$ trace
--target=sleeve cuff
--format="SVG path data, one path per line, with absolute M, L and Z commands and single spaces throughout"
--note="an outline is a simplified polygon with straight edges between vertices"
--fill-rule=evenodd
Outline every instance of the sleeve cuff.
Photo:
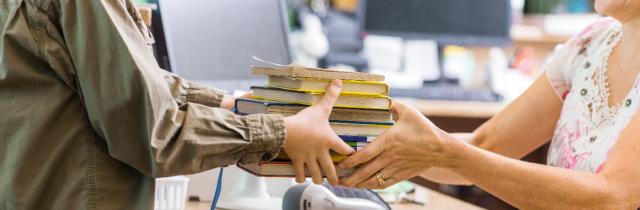
M 214 88 L 199 84 L 191 83 L 189 88 L 188 93 L 186 98 L 187 102 L 200 104 L 211 107 L 220 107 L 224 96 L 225 92 L 219 89 Z
M 265 115 L 252 115 L 246 116 L 246 118 L 249 129 L 251 144 L 246 148 L 245 155 L 240 161 L 242 163 L 253 163 L 263 161 L 269 161 L 275 159 L 284 144 L 286 136 L 286 131 L 284 123 L 284 118 L 280 115 L 267 114 Z

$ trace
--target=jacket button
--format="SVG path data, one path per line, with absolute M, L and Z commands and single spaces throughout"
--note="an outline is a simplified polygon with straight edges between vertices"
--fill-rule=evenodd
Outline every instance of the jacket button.
M 632 103 L 632 100 L 631 99 L 627 99 L 625 103 L 626 108 L 627 107 L 630 107 Z
M 592 136 L 589 140 L 590 143 L 592 143 L 596 141 L 597 140 L 597 136 Z
M 584 68 L 587 69 L 591 66 L 591 63 L 590 62 L 586 62 L 584 65 Z
M 585 89 L 582 89 L 581 91 L 581 95 L 584 96 L 589 92 Z

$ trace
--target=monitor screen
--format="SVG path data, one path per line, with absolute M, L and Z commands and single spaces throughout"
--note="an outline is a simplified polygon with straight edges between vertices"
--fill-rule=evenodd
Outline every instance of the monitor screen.
M 284 2 L 280 0 L 160 0 L 160 9 L 172 71 L 190 80 L 228 90 L 241 89 L 246 90 L 252 85 L 264 84 L 264 78 L 250 74 L 250 65 L 265 65 L 253 59 L 253 56 L 276 63 L 289 64 L 291 60 L 288 37 L 288 26 L 285 19 L 286 13 Z
M 433 39 L 442 44 L 483 45 L 502 45 L 510 42 L 511 8 L 509 0 L 384 0 L 362 0 L 360 14 L 364 31 L 373 34 L 399 36 L 410 39 Z

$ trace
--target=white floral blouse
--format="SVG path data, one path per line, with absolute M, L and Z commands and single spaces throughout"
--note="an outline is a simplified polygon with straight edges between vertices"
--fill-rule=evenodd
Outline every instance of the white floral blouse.
M 640 101 L 638 79 L 626 97 L 620 104 L 610 107 L 608 103 L 608 91 L 606 85 L 607 62 L 612 50 L 618 43 L 622 33 L 620 23 L 613 19 L 607 18 L 593 24 L 577 36 L 566 43 L 557 47 L 555 53 L 546 66 L 546 72 L 553 88 L 558 95 L 564 101 L 561 115 L 557 123 L 548 156 L 548 165 L 583 171 L 598 173 L 606 162 L 608 154 L 617 141 L 622 131 L 628 124 L 636 112 Z

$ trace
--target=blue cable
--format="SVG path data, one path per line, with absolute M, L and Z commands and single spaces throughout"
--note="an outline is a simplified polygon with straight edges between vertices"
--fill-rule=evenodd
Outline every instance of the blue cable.
M 217 184 L 214 195 L 213 202 L 212 200 L 211 210 L 215 210 L 217 206 L 218 201 L 220 196 L 222 185 L 223 168 L 221 166 L 217 182 Z

